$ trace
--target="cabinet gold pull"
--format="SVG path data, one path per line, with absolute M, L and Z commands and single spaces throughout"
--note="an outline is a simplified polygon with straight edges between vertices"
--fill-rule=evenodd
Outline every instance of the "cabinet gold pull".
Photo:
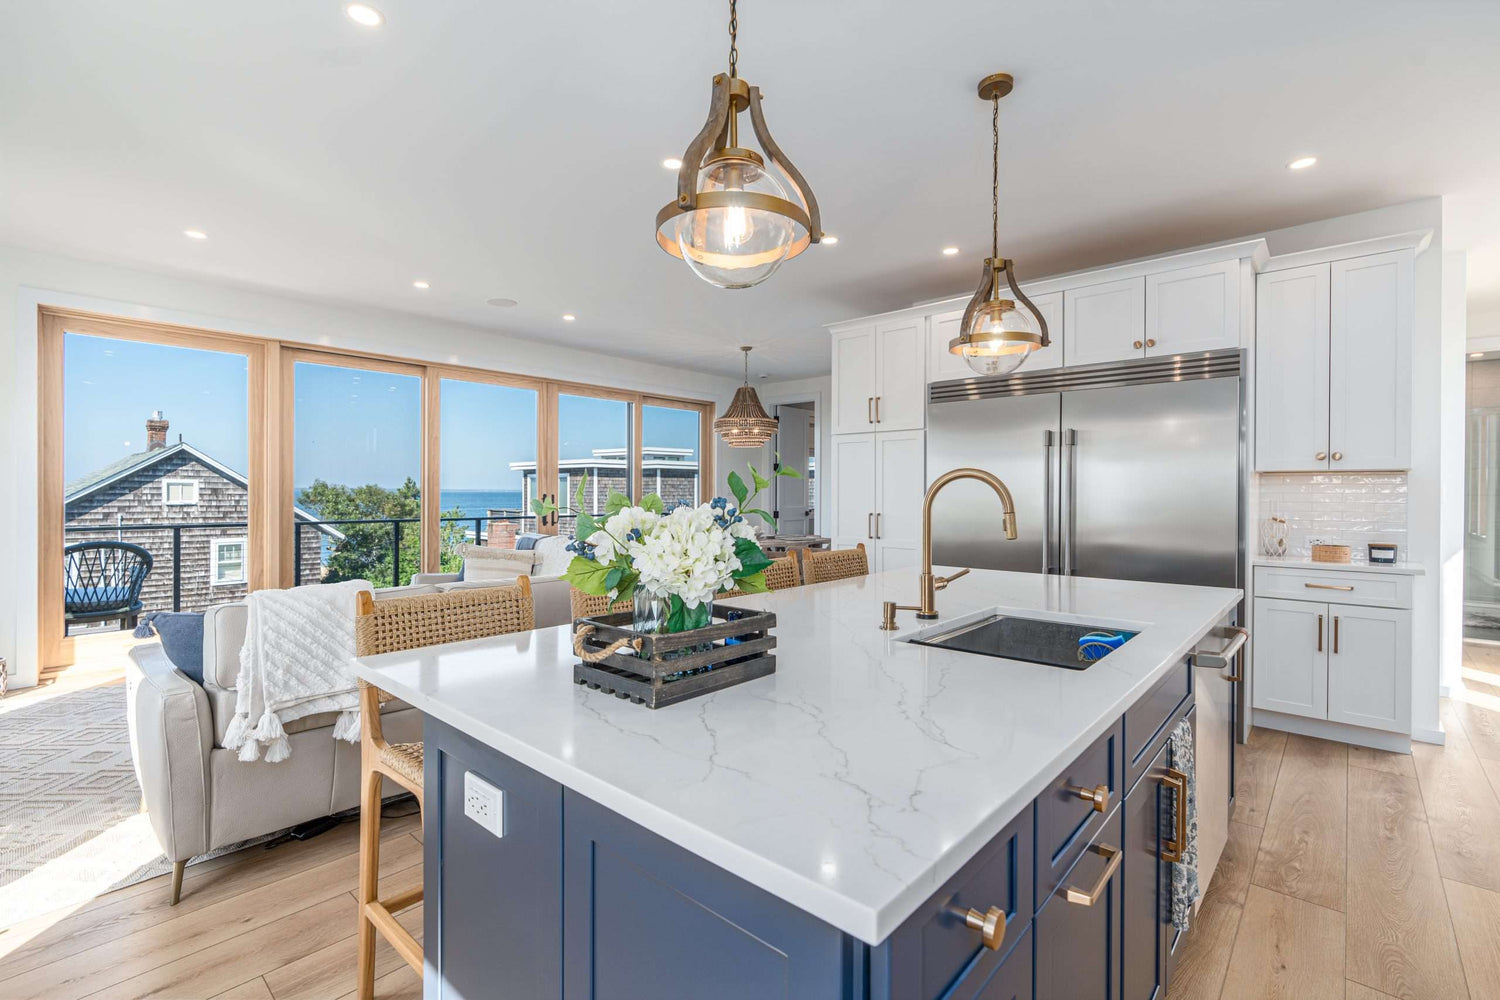
M 1332 460 L 1337 461 L 1341 461 L 1343 457 L 1341 452 L 1337 451 L 1334 451 L 1331 456 Z
M 1304 583 L 1305 588 L 1351 592 L 1356 588 L 1352 585 L 1337 585 L 1313 583 Z
M 1070 885 L 1066 889 L 1066 899 L 1068 903 L 1086 906 L 1094 906 L 1105 891 L 1110 881 L 1118 870 L 1124 856 L 1119 848 L 1100 842 L 1090 846 L 1090 850 L 1106 859 L 1108 863 L 1100 877 L 1092 889 L 1087 892 Z
M 881 514 L 880 512 L 876 512 L 875 517 L 875 532 L 874 536 L 877 540 L 882 537 Z
M 1145 342 L 1145 346 L 1148 348 L 1154 348 L 1156 345 L 1156 340 L 1148 338 Z
M 1162 861 L 1175 863 L 1181 861 L 1186 842 L 1187 804 L 1188 779 L 1185 773 L 1173 768 L 1166 768 L 1164 774 L 1159 780 L 1163 787 L 1171 788 L 1175 792 L 1174 813 L 1174 837 L 1159 855 Z
M 867 397 L 867 423 L 872 424 L 875 422 L 872 409 L 874 401 L 874 396 L 870 397 Z
M 1133 348 L 1137 350 L 1142 349 L 1143 345 L 1142 341 L 1138 340 L 1134 340 L 1132 344 Z
M 867 540 L 873 540 L 874 536 L 874 530 L 873 526 L 874 516 L 873 512 L 872 513 L 867 514 Z
M 881 397 L 877 395 L 874 399 L 875 424 L 881 422 L 880 407 Z
M 965 909 L 956 907 L 949 910 L 952 914 L 962 919 L 967 927 L 981 932 L 983 946 L 990 950 L 998 950 L 1005 939 L 1007 927 L 1007 916 L 1005 911 L 996 905 L 983 912 L 972 908 Z
M 1326 460 L 1327 456 L 1326 452 L 1320 451 L 1315 454 L 1315 460 L 1320 461 Z
M 1332 651 L 1335 655 L 1339 653 L 1339 632 L 1340 616 L 1335 615 L 1333 619 L 1333 636 Z
M 1100 784 L 1091 789 L 1089 788 L 1071 785 L 1066 785 L 1065 790 L 1080 799 L 1091 802 L 1093 811 L 1101 813 L 1107 811 L 1109 802 L 1109 787 L 1105 784 Z
M 1323 652 L 1323 640 L 1324 616 L 1320 613 L 1317 617 L 1317 652 Z

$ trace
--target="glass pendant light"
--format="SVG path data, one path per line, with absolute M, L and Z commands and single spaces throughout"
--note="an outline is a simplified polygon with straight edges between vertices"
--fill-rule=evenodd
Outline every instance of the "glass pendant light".
M 730 38 L 729 73 L 714 76 L 708 121 L 684 152 L 678 174 L 678 197 L 658 212 L 656 238 L 663 250 L 685 261 L 693 272 L 710 283 L 725 288 L 746 288 L 766 280 L 787 260 L 823 238 L 816 200 L 803 178 L 772 139 L 764 122 L 760 90 L 737 77 L 737 0 L 730 0 Z M 765 155 L 739 145 L 738 115 L 748 109 L 753 130 Z
M 777 419 L 767 414 L 748 378 L 748 356 L 753 347 L 741 346 L 745 364 L 745 381 L 722 416 L 714 421 L 713 430 L 732 448 L 760 447 L 775 434 L 779 423 Z
M 966 308 L 960 327 L 960 335 L 949 343 L 949 352 L 962 357 L 970 369 L 980 375 L 1004 375 L 1016 371 L 1032 353 L 1051 344 L 1045 319 L 1016 284 L 1012 260 L 1000 257 L 998 249 L 998 107 L 1000 98 L 1012 91 L 1013 79 L 1009 73 L 998 73 L 985 78 L 978 86 L 979 97 L 992 102 L 992 254 L 985 261 L 978 289 Z M 1014 300 L 1004 292 L 1007 287 Z M 1025 308 L 1018 308 L 1017 299 Z

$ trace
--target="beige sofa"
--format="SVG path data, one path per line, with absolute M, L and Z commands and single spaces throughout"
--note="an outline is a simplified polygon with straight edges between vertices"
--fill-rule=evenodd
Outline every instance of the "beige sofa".
M 133 647 L 127 669 L 127 708 L 132 757 L 152 826 L 166 856 L 174 863 L 172 902 L 177 902 L 183 868 L 194 856 L 358 806 L 360 746 L 331 738 L 334 713 L 309 717 L 286 725 L 293 754 L 280 763 L 243 762 L 222 743 L 235 708 L 239 655 L 248 618 L 244 601 L 208 608 L 204 623 L 204 682 L 201 686 L 176 669 L 156 642 Z M 569 584 L 555 577 L 532 580 L 537 628 L 570 622 Z M 434 574 L 414 577 L 414 586 L 375 591 L 376 600 L 457 589 L 495 586 L 507 581 L 456 582 L 453 576 Z M 400 701 L 392 701 L 383 710 L 386 737 L 393 742 L 421 740 L 421 715 Z

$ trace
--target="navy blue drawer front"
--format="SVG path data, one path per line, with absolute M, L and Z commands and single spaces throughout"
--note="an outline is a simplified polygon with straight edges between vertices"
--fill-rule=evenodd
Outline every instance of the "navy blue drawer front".
M 1122 739 L 1120 724 L 1116 723 L 1084 751 L 1037 799 L 1037 863 L 1038 899 L 1044 899 L 1054 891 L 1063 875 L 1075 862 L 1121 797 Z M 1093 802 L 1082 797 L 1084 792 L 1092 793 L 1102 787 L 1104 792 L 1102 812 Z
M 871 953 L 871 996 L 879 998 L 950 998 L 954 1000 L 988 994 L 974 992 L 995 978 L 997 969 L 1014 961 L 1011 956 L 1033 913 L 1033 807 L 1029 806 Z M 1007 932 L 998 950 L 984 947 L 981 932 L 968 927 L 962 915 L 971 909 L 987 914 L 991 907 L 1000 907 L 1007 915 Z
M 1121 842 L 1123 808 L 1116 806 L 1087 849 L 1066 876 L 1064 884 L 1087 894 L 1100 887 L 1096 901 L 1090 905 L 1070 901 L 1067 891 L 1056 892 L 1040 906 L 1034 923 L 1035 945 L 1035 1000 L 1120 1000 L 1119 964 L 1121 951 L 1122 899 L 1122 874 L 1118 867 L 1101 889 L 1099 883 L 1109 869 L 1111 861 L 1106 855 L 1119 849 Z
M 1011 951 L 1003 960 L 1002 964 L 981 983 L 977 984 L 978 991 L 974 993 L 955 991 L 950 1000 L 1032 1000 L 1034 979 L 1034 934 L 1029 926 L 1023 929 Z M 964 986 L 969 986 L 966 978 Z
M 1190 660 L 1184 659 L 1157 682 L 1152 689 L 1124 714 L 1124 728 L 1127 768 L 1125 788 L 1130 790 L 1145 771 L 1167 735 L 1169 726 L 1186 700 L 1192 696 L 1192 669 Z

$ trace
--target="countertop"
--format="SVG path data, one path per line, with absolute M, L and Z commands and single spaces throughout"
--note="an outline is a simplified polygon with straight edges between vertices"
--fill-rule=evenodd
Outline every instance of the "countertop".
M 1289 556 L 1285 557 L 1257 556 L 1251 559 L 1252 565 L 1263 566 L 1283 566 L 1301 569 L 1326 570 L 1340 572 L 1371 573 L 1382 573 L 1402 575 L 1425 575 L 1425 568 L 1419 564 L 1402 561 L 1392 564 L 1341 563 L 1316 562 L 1305 556 Z
M 573 684 L 569 626 L 364 658 L 357 673 L 434 717 L 869 944 L 878 944 L 1013 818 L 1237 603 L 1241 591 L 977 570 L 937 596 L 944 622 L 989 608 L 1140 629 L 1140 635 L 1085 671 L 1072 671 L 897 642 L 918 629 L 911 613 L 902 611 L 897 634 L 878 631 L 881 601 L 916 598 L 916 573 L 903 570 L 725 602 L 777 613 L 776 674 L 657 711 Z

